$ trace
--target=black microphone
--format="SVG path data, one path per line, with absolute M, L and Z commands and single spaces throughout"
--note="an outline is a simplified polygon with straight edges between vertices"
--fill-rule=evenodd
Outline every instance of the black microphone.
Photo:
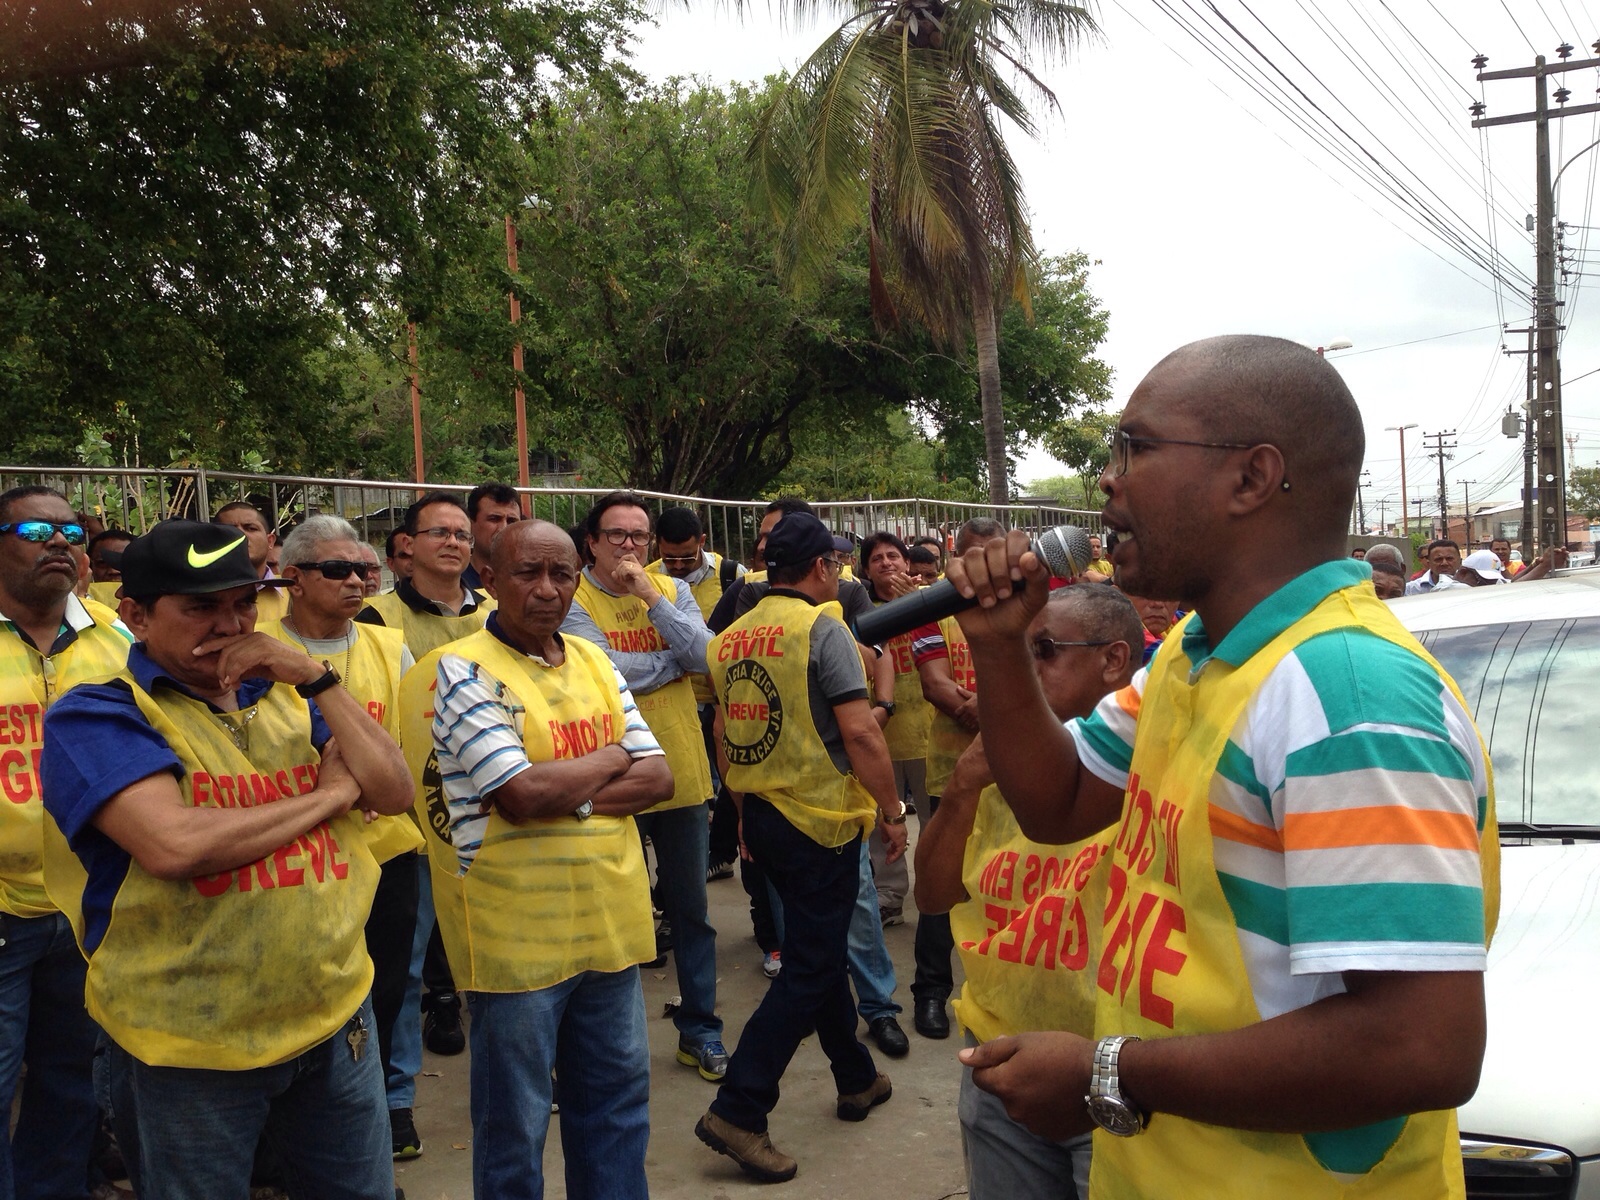
M 880 645 L 906 632 L 956 614 L 976 605 L 977 600 L 964 598 L 949 580 L 941 580 L 927 587 L 879 606 L 857 620 L 856 638 L 867 645 Z M 1087 532 L 1077 526 L 1061 525 L 1046 531 L 1033 541 L 1030 548 L 1044 563 L 1053 577 L 1074 578 L 1093 560 Z M 1022 589 L 1023 582 L 1013 582 L 1013 588 Z

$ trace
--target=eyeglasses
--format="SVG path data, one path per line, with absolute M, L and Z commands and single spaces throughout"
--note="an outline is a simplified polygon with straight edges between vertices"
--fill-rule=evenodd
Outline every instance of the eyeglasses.
M 1113 644 L 1109 641 L 1060 641 L 1041 636 L 1031 640 L 1029 644 L 1031 653 L 1035 659 L 1042 662 L 1050 660 L 1064 650 L 1074 647 L 1099 647 Z
M 660 561 L 665 565 L 687 566 L 699 563 L 702 557 L 698 554 L 678 556 L 662 555 Z
M 376 564 L 346 560 L 326 560 L 322 561 L 291 564 L 304 571 L 319 571 L 325 579 L 342 581 L 354 574 L 364 580 L 372 576 L 379 569 Z
M 441 542 L 452 540 L 470 546 L 474 544 L 474 538 L 470 530 L 451 529 L 444 527 L 433 527 L 419 531 L 419 534 L 424 535 Z
M 643 547 L 649 544 L 652 534 L 647 530 L 632 531 L 620 529 L 602 529 L 600 532 L 607 542 L 615 547 L 630 543 L 638 547 Z
M 1118 428 L 1107 434 L 1107 443 L 1110 450 L 1109 469 L 1112 478 L 1125 476 L 1130 463 L 1132 446 L 1171 445 L 1199 448 L 1240 450 L 1253 448 L 1261 443 L 1221 443 L 1181 439 L 1163 438 L 1130 434 L 1124 429 Z M 1290 482 L 1285 478 L 1281 483 L 1281 490 L 1287 492 L 1291 490 Z
M 839 570 L 842 570 L 847 564 L 845 560 L 841 558 L 829 556 L 822 556 L 824 561 L 829 563 Z
M 86 532 L 82 525 L 75 523 L 57 523 L 41 520 L 30 520 L 0 524 L 0 534 L 13 533 L 22 540 L 39 544 L 47 543 L 59 532 L 69 545 L 80 545 L 86 542 Z

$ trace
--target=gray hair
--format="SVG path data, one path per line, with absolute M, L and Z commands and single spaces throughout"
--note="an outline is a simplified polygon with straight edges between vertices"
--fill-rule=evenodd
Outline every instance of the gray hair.
M 1367 549 L 1366 560 L 1369 564 L 1376 560 L 1392 562 L 1397 569 L 1403 572 L 1406 565 L 1405 558 L 1397 547 L 1387 543 L 1377 543 Z
M 343 518 L 330 514 L 319 514 L 308 517 L 284 538 L 280 553 L 280 566 L 297 565 L 317 561 L 316 548 L 320 543 L 343 540 L 360 543 L 361 539 L 354 527 Z
M 1132 651 L 1142 653 L 1144 642 L 1144 628 L 1137 611 L 1129 598 L 1110 584 L 1091 582 L 1083 582 L 1055 589 L 1049 596 L 1047 605 L 1065 607 L 1069 616 L 1077 621 L 1085 640 L 1126 642 Z

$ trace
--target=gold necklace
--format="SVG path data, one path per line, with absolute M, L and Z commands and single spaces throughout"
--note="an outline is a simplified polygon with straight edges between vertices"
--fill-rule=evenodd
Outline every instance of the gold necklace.
M 348 623 L 346 638 L 347 642 L 344 658 L 344 668 L 340 675 L 341 681 L 348 687 L 350 676 L 350 671 L 353 649 L 358 633 L 353 622 Z M 307 639 L 292 622 L 287 615 L 283 620 L 284 627 L 298 639 L 309 654 L 306 644 Z M 323 660 L 325 669 L 332 670 L 331 661 Z
M 249 727 L 258 714 L 258 705 L 253 705 L 249 708 L 241 711 L 234 715 L 219 713 L 214 714 L 228 734 L 238 750 L 248 756 L 250 748 Z

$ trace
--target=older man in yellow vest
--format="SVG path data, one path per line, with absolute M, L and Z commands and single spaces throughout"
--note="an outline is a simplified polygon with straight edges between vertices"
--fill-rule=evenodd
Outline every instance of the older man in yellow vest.
M 688 583 L 645 570 L 652 522 L 640 496 L 618 491 L 596 500 L 584 527 L 594 565 L 585 568 L 562 630 L 601 645 L 627 681 L 643 715 L 666 754 L 675 782 L 674 794 L 637 818 L 640 832 L 650 839 L 655 853 L 659 903 L 670 925 L 681 1005 L 673 1017 L 679 1034 L 677 1062 L 697 1068 L 703 1079 L 720 1081 L 728 1063 L 716 1003 L 715 932 L 707 917 L 706 882 L 709 857 L 708 801 L 713 794 L 692 679 L 706 672 L 705 650 L 711 636 Z
M 115 1118 L 139 1195 L 146 1200 L 184 1200 L 247 1195 L 257 1144 L 264 1139 L 281 1157 L 296 1192 L 357 1200 L 389 1200 L 394 1191 L 381 1070 L 372 1040 L 371 965 L 361 936 L 379 872 L 362 834 L 368 816 L 404 812 L 412 797 L 409 777 L 397 744 L 344 687 L 337 670 L 254 628 L 259 579 L 239 531 L 220 525 L 168 520 L 130 544 L 124 554 L 122 616 L 137 639 L 124 670 L 74 688 L 45 718 L 46 885 L 69 918 L 88 962 L 86 1005 L 110 1038 Z
M 71 547 L 83 545 L 86 533 L 64 496 L 46 487 L 25 486 L 0 494 L 0 793 L 0 1023 L 0 1097 L 13 1098 L 23 1066 L 27 1068 L 14 1135 L 0 1139 L 0 1196 L 25 1198 L 82 1195 L 88 1190 L 89 1160 L 99 1117 L 89 1077 L 96 1033 L 84 1007 L 84 965 L 64 916 L 46 894 L 42 865 L 44 808 L 38 769 L 43 743 L 43 715 L 75 683 L 114 672 L 125 663 L 130 639 L 111 611 L 72 592 L 77 572 Z
M 543 1154 L 551 1109 L 551 1071 L 561 1078 L 561 1126 L 568 1196 L 646 1200 L 645 1153 L 649 1138 L 649 1056 L 638 964 L 654 953 L 648 881 L 633 815 L 672 794 L 671 771 L 619 672 L 595 644 L 559 632 L 580 578 L 575 546 L 558 526 L 538 520 L 515 523 L 496 536 L 483 579 L 500 604 L 483 630 L 426 656 L 401 686 L 406 752 L 419 783 L 417 809 L 425 818 L 439 926 L 455 977 L 469 997 L 474 1192 L 482 1200 L 538 1197 L 544 1194 Z
M 1367 566 L 1346 556 L 1346 526 L 1364 453 L 1363 418 L 1337 370 L 1302 345 L 1267 337 L 1222 337 L 1187 345 L 1160 362 L 1131 394 L 1100 481 L 1118 576 L 1137 594 L 1174 597 L 1190 612 L 1125 692 L 1104 700 L 1089 719 L 1061 726 L 1028 669 L 1027 626 L 1044 601 L 1048 572 L 1018 533 L 953 561 L 949 578 L 979 605 L 961 614 L 980 676 L 979 715 L 995 780 L 1026 837 L 1065 844 L 1108 829 L 1111 849 L 1102 945 L 1097 955 L 1094 1040 L 1063 1032 L 1025 1032 L 961 1052 L 978 1086 L 1002 1098 L 1010 1116 L 1053 1138 L 1095 1128 L 1092 1198 L 1465 1196 L 1453 1109 L 1474 1092 L 1484 1051 L 1484 949 L 1498 906 L 1498 846 L 1486 755 L 1456 686 L 1374 595 Z

